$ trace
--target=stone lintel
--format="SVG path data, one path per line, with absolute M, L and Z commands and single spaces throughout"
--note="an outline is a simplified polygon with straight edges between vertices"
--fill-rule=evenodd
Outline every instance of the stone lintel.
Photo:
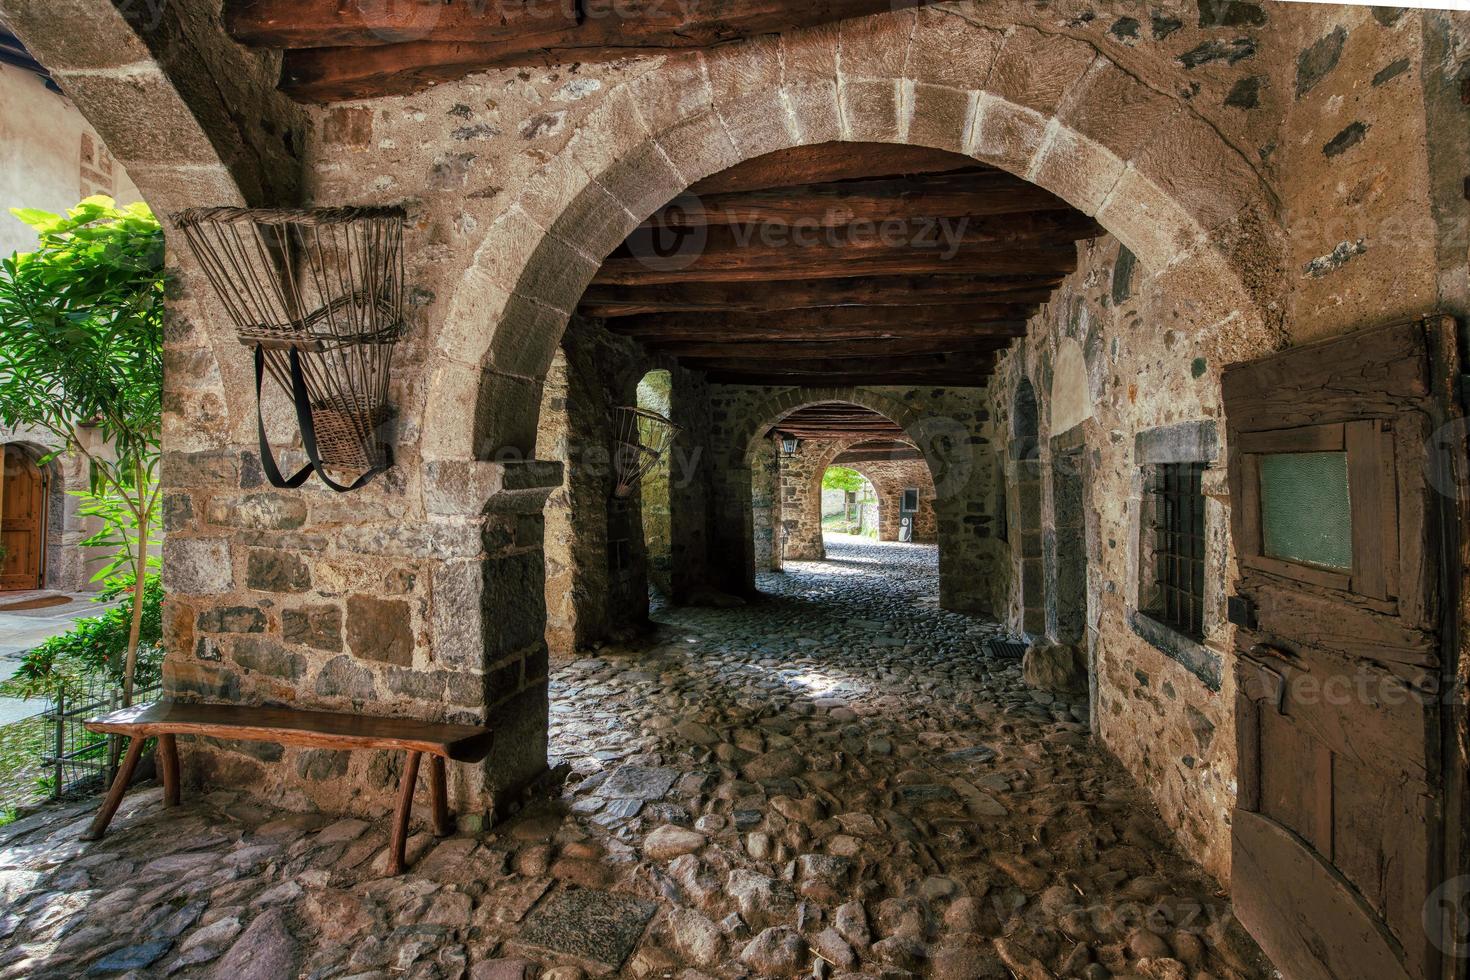
M 1214 462 L 1218 456 L 1218 438 L 1216 421 L 1207 419 L 1184 422 L 1140 431 L 1135 438 L 1135 455 L 1138 465 L 1197 462 Z

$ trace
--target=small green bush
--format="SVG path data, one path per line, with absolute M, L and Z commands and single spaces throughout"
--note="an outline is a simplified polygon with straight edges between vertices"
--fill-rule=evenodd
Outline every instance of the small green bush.
M 27 698 L 53 695 L 62 686 L 77 686 L 102 677 L 118 686 L 122 685 L 131 621 L 131 607 L 125 603 L 98 616 L 78 619 L 70 631 L 47 640 L 25 654 L 15 675 L 0 685 L 0 695 Z M 158 574 L 150 574 L 145 581 L 139 652 L 135 681 L 138 686 L 147 687 L 157 683 L 161 673 L 162 608 L 163 590 Z M 131 577 L 118 577 L 95 600 L 105 602 L 130 594 L 134 585 Z

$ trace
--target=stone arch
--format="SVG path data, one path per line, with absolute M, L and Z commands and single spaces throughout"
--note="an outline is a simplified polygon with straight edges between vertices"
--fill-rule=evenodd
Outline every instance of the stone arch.
M 1031 180 L 1097 219 L 1151 270 L 1183 266 L 1211 297 L 1207 317 L 1264 317 L 1244 281 L 1245 237 L 1276 255 L 1273 200 L 1250 159 L 1174 96 L 1157 91 L 1086 42 L 1019 28 L 1003 32 L 976 25 L 956 13 L 927 7 L 843 22 L 834 28 L 798 31 L 668 63 L 612 90 L 560 157 L 540 170 L 495 222 L 456 291 L 431 361 L 427 404 L 475 404 L 474 413 L 430 413 L 425 421 L 424 456 L 444 460 L 524 458 L 534 444 L 537 389 L 570 314 L 602 262 L 642 220 L 698 180 L 750 158 L 797 145 L 834 141 L 903 143 L 958 152 Z M 1242 220 L 1262 213 L 1271 221 Z
M 774 393 L 747 413 L 749 421 L 731 438 L 722 486 L 716 487 L 724 502 L 720 513 L 745 515 L 738 539 L 744 554 L 733 570 L 736 575 L 724 584 L 734 592 L 754 593 L 756 526 L 753 511 L 753 477 L 760 453 L 769 445 L 769 435 L 782 419 L 798 409 L 820 404 L 845 403 L 864 407 L 888 418 L 905 430 L 907 441 L 921 453 L 939 497 L 934 510 L 942 513 L 946 503 L 941 489 L 948 478 L 962 485 L 974 464 L 967 441 L 954 438 L 949 419 L 923 415 L 904 403 L 868 389 L 847 387 L 839 388 L 793 388 Z M 830 447 L 818 459 L 808 482 L 796 491 L 805 494 L 809 509 L 812 497 L 819 501 L 821 475 L 846 446 L 839 442 Z M 818 505 L 814 547 L 801 557 L 817 560 L 824 556 L 820 531 L 820 509 Z M 946 550 L 940 541 L 940 577 L 943 590 L 946 574 Z M 947 569 L 952 588 L 959 588 L 960 568 Z

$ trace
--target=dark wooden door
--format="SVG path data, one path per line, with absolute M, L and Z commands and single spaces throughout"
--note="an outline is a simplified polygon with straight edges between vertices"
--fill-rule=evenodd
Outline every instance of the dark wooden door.
M 46 517 L 46 478 L 44 472 L 24 450 L 15 446 L 6 446 L 4 450 L 3 496 L 0 500 L 0 543 L 4 548 L 4 558 L 0 568 L 0 591 L 40 589 L 43 585 Z
M 1441 879 L 1444 723 L 1437 693 L 1442 680 L 1441 581 L 1448 581 L 1442 520 L 1454 521 L 1453 496 L 1437 492 L 1430 457 L 1432 435 L 1455 414 L 1451 392 L 1457 370 L 1453 322 L 1437 318 L 1365 331 L 1226 369 L 1224 376 L 1234 537 L 1241 579 L 1230 617 L 1235 622 L 1239 788 L 1233 823 L 1232 895 L 1238 917 L 1290 980 L 1384 980 L 1441 976 L 1440 951 L 1425 918 L 1426 902 Z

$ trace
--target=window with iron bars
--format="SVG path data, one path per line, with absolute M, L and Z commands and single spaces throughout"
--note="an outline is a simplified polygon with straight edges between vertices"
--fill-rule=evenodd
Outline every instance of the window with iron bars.
M 1197 642 L 1204 637 L 1205 577 L 1205 499 L 1201 489 L 1206 463 L 1158 463 L 1147 469 L 1145 526 L 1152 529 L 1152 554 L 1149 561 L 1141 563 L 1140 609 L 1149 618 Z

